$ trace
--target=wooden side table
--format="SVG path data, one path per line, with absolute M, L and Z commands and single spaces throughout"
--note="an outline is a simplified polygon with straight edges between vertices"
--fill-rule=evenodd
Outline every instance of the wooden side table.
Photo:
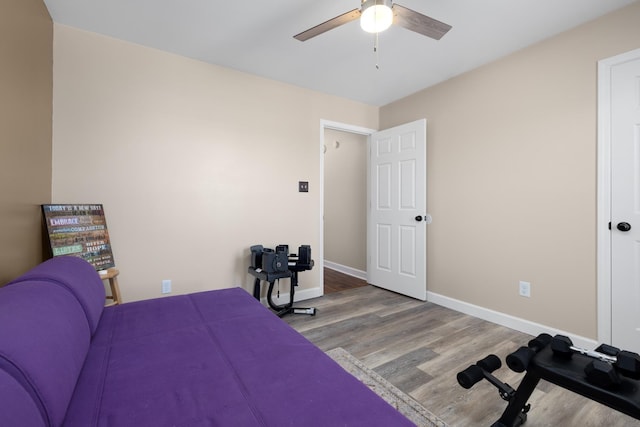
M 119 288 L 117 277 L 119 274 L 119 270 L 115 268 L 110 268 L 100 272 L 100 278 L 103 280 L 108 280 L 111 292 L 111 295 L 107 295 L 106 298 L 108 300 L 113 300 L 110 302 L 105 304 L 105 306 L 110 306 L 120 304 L 122 303 L 122 299 Z

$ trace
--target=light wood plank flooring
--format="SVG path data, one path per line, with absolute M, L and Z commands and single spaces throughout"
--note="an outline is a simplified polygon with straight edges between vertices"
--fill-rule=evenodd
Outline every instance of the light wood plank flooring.
M 499 418 L 507 403 L 500 398 L 496 389 L 485 380 L 468 390 L 461 388 L 456 381 L 456 373 L 492 352 L 501 358 L 504 366 L 493 374 L 516 389 L 523 375 L 512 372 L 503 361 L 506 355 L 527 343 L 531 336 L 432 304 L 419 301 L 369 285 L 328 294 L 305 302 L 304 306 L 315 306 L 318 310 L 317 316 L 293 315 L 285 316 L 284 320 L 325 351 L 341 346 L 452 426 L 489 426 Z M 542 380 L 530 400 L 531 408 L 525 427 L 554 426 L 640 426 L 639 421 Z

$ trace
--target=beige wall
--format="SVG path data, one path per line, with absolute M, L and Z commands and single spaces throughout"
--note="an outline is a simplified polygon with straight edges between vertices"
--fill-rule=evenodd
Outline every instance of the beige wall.
M 324 259 L 351 268 L 362 271 L 366 271 L 366 212 L 367 190 L 367 136 L 330 129 L 325 132 L 324 179 Z
M 596 332 L 596 68 L 598 60 L 640 47 L 640 2 L 631 6 L 382 108 L 380 121 L 383 128 L 424 117 L 428 119 L 428 193 L 430 212 L 433 216 L 428 235 L 428 289 L 435 293 L 595 339 Z M 518 280 L 531 282 L 531 299 L 518 296 Z
M 49 202 L 51 195 L 51 140 L 52 118 L 52 51 L 53 23 L 42 0 L 7 0 L 0 3 L 0 108 L 0 286 L 43 260 L 40 204 Z
M 55 25 L 53 202 L 95 202 L 104 203 L 126 301 L 159 296 L 161 279 L 173 279 L 174 294 L 239 285 L 249 288 L 251 280 L 246 273 L 249 244 L 309 244 L 319 247 L 319 120 L 324 119 L 371 128 L 385 128 L 424 117 L 428 118 L 429 204 L 434 221 L 429 227 L 429 291 L 595 339 L 596 61 L 640 46 L 639 3 L 385 107 L 376 108 L 274 82 L 59 25 Z M 31 212 L 36 203 L 11 200 L 0 208 L 20 213 Z M 302 289 L 318 287 L 319 271 L 302 275 Z M 517 296 L 518 280 L 532 282 L 532 298 Z M 310 180 L 309 194 L 296 193 L 298 180 Z M 3 243 L 2 250 L 7 253 L 15 245 Z
M 56 24 L 54 28 L 54 93 L 53 202 L 92 202 L 104 204 L 124 300 L 128 301 L 160 296 L 162 279 L 173 280 L 173 294 L 241 285 L 250 290 L 252 282 L 246 270 L 249 264 L 249 245 L 260 244 L 270 247 L 286 242 L 296 249 L 299 244 L 310 244 L 315 259 L 319 243 L 320 120 L 324 119 L 373 128 L 378 126 L 378 108 L 302 89 Z M 319 287 L 320 269 L 300 274 L 301 290 Z M 302 179 L 310 182 L 310 193 L 297 193 L 297 184 Z

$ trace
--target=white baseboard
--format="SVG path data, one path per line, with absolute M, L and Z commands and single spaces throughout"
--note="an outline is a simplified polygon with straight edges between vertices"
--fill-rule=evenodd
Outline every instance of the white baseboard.
M 365 271 L 360 270 L 333 262 L 324 260 L 324 267 L 346 274 L 357 278 L 366 281 L 367 275 Z
M 438 294 L 431 292 L 427 292 L 427 301 L 466 314 L 488 321 L 531 335 L 536 336 L 542 333 L 547 333 L 553 336 L 557 334 L 569 336 L 575 346 L 591 349 L 595 348 L 598 344 L 595 340 L 580 336 L 548 326 L 478 306 Z M 526 343 L 521 344 L 526 346 Z

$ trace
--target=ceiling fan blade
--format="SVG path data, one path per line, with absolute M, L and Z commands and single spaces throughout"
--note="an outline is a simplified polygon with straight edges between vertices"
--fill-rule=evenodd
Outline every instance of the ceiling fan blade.
M 407 29 L 421 34 L 439 41 L 453 26 L 444 23 L 435 19 L 397 4 L 393 4 L 394 19 L 394 23 Z
M 311 28 L 298 34 L 294 36 L 294 38 L 301 41 L 305 41 L 311 38 L 342 25 L 352 21 L 359 18 L 362 12 L 358 9 L 354 9 Z

